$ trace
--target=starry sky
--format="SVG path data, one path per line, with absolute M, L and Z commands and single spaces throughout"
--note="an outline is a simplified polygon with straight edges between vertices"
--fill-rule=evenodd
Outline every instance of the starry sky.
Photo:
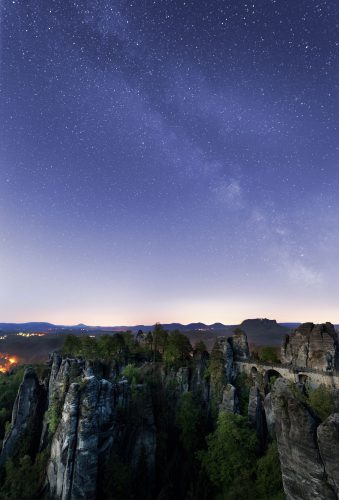
M 194 321 L 236 323 L 248 317 L 268 317 L 283 321 L 339 321 L 338 293 L 339 271 L 339 136 L 339 5 L 337 0 L 207 0 L 1 0 L 0 185 L 0 321 L 44 321 L 109 325 L 179 321 Z

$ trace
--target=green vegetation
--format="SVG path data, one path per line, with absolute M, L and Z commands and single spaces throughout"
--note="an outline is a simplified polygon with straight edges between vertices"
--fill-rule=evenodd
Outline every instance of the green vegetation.
M 31 500 L 40 497 L 41 492 L 45 478 L 45 472 L 48 460 L 49 450 L 46 449 L 42 452 L 37 454 L 34 461 L 32 459 L 29 455 L 25 455 L 16 460 L 8 459 L 5 465 L 5 481 L 1 489 L 1 500 L 15 500 L 19 499 L 26 500 Z
M 228 499 L 251 498 L 252 496 L 256 465 L 256 459 L 257 439 L 254 431 L 250 429 L 245 418 L 241 416 L 229 413 L 221 412 L 218 418 L 217 427 L 213 434 L 207 435 L 207 450 L 199 452 L 199 457 L 203 467 L 212 483 L 221 495 L 217 495 L 216 498 Z
M 163 358 L 166 364 L 173 367 L 182 365 L 189 360 L 192 349 L 189 339 L 178 331 L 175 331 L 168 334 L 163 350 Z
M 239 373 L 237 376 L 234 384 L 237 390 L 239 401 L 240 411 L 241 415 L 247 415 L 250 388 L 252 384 L 250 377 L 244 373 Z
M 11 417 L 12 410 L 14 403 L 20 384 L 22 381 L 24 371 L 24 367 L 18 367 L 10 374 L 1 374 L 0 377 L 0 439 L 3 439 L 6 430 L 6 426 L 8 428 Z
M 280 362 L 278 355 L 277 348 L 272 346 L 266 346 L 261 349 L 261 350 L 259 354 L 259 359 L 262 361 L 276 364 Z
M 50 403 L 48 409 L 46 413 L 46 417 L 49 427 L 49 432 L 53 434 L 54 434 L 59 424 L 61 418 L 62 412 L 62 403 L 56 398 L 54 398 Z
M 142 379 L 141 370 L 136 366 L 130 363 L 123 369 L 122 374 L 128 381 L 131 385 L 135 385 L 141 383 Z
M 180 439 L 186 452 L 192 454 L 202 446 L 202 438 L 205 424 L 203 411 L 198 401 L 194 399 L 193 393 L 189 392 L 181 395 L 176 416 L 176 423 L 180 432 Z
M 124 463 L 118 455 L 113 454 L 105 467 L 101 478 L 99 478 L 99 484 L 100 498 L 104 498 L 106 500 L 131 500 L 133 497 L 132 493 L 133 479 L 132 473 L 128 465 Z
M 323 422 L 330 414 L 334 412 L 334 403 L 332 391 L 324 385 L 321 385 L 315 389 L 309 389 L 307 396 L 307 402 L 308 404 L 319 418 Z
M 118 333 L 109 335 L 101 335 L 97 337 L 93 337 L 86 335 L 77 336 L 75 335 L 67 335 L 62 349 L 62 354 L 67 356 L 80 357 L 90 360 L 101 360 L 105 362 L 112 362 L 117 369 L 126 363 L 137 363 L 147 361 L 158 361 L 163 360 L 167 367 L 177 367 L 185 365 L 189 362 L 192 349 L 189 339 L 178 331 L 168 333 L 160 324 L 156 324 L 154 330 L 146 335 L 144 341 L 138 342 L 131 332 Z
M 275 441 L 270 444 L 265 455 L 258 460 L 257 465 L 256 493 L 256 497 L 261 500 L 283 500 L 285 497 L 283 490 L 283 488 L 277 444 Z

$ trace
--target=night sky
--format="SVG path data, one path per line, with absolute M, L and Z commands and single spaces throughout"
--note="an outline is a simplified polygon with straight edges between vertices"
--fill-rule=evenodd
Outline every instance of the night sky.
M 172 1 L 124 0 L 1 0 L 0 194 L 0 321 L 46 320 L 59 323 L 126 324 L 178 321 L 194 321 L 236 323 L 248 317 L 268 317 L 283 321 L 339 321 L 339 132 L 339 4 L 337 0 Z

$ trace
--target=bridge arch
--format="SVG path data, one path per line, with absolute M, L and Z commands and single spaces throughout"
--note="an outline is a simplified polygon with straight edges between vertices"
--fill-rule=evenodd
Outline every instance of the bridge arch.
M 282 377 L 281 373 L 277 370 L 274 368 L 270 368 L 265 371 L 264 376 L 264 381 L 265 391 L 266 393 L 270 392 L 271 389 L 276 379 Z
M 298 372 L 297 378 L 299 383 L 304 385 L 308 382 L 309 378 L 308 374 L 301 372 L 299 374 Z

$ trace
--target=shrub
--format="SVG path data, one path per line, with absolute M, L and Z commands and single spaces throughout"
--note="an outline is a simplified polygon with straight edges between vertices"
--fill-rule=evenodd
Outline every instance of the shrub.
M 134 385 L 139 384 L 142 380 L 141 372 L 140 368 L 139 368 L 132 364 L 129 364 L 123 369 L 122 374 L 128 380 L 130 384 Z
M 273 363 L 278 363 L 280 362 L 277 354 L 277 349 L 271 346 L 266 346 L 262 348 L 260 353 L 259 354 L 259 358 L 261 361 Z
M 257 498 L 261 500 L 283 500 L 285 496 L 284 494 L 282 482 L 281 470 L 277 446 L 275 441 L 270 444 L 265 455 L 258 460 L 257 465 L 256 495 Z
M 203 414 L 201 408 L 194 399 L 192 393 L 188 392 L 182 394 L 180 399 L 176 416 L 176 422 L 180 432 L 180 438 L 184 448 L 187 452 L 192 454 L 198 447 L 201 442 L 201 436 L 203 433 Z
M 307 396 L 307 402 L 321 421 L 324 421 L 330 414 L 334 412 L 334 403 L 332 391 L 323 384 L 315 389 L 309 389 Z
M 49 431 L 53 434 L 54 434 L 59 424 L 61 418 L 62 412 L 62 405 L 60 401 L 56 398 L 54 398 L 50 403 L 48 409 L 46 413 L 47 420 L 49 427 Z
M 222 492 L 222 498 L 232 499 L 241 498 L 251 498 L 253 495 L 254 477 L 256 465 L 256 455 L 257 439 L 254 431 L 248 427 L 247 421 L 244 417 L 224 412 L 220 412 L 216 430 L 206 438 L 207 444 L 207 450 L 197 453 L 203 468 L 206 472 L 210 480 L 218 490 Z

